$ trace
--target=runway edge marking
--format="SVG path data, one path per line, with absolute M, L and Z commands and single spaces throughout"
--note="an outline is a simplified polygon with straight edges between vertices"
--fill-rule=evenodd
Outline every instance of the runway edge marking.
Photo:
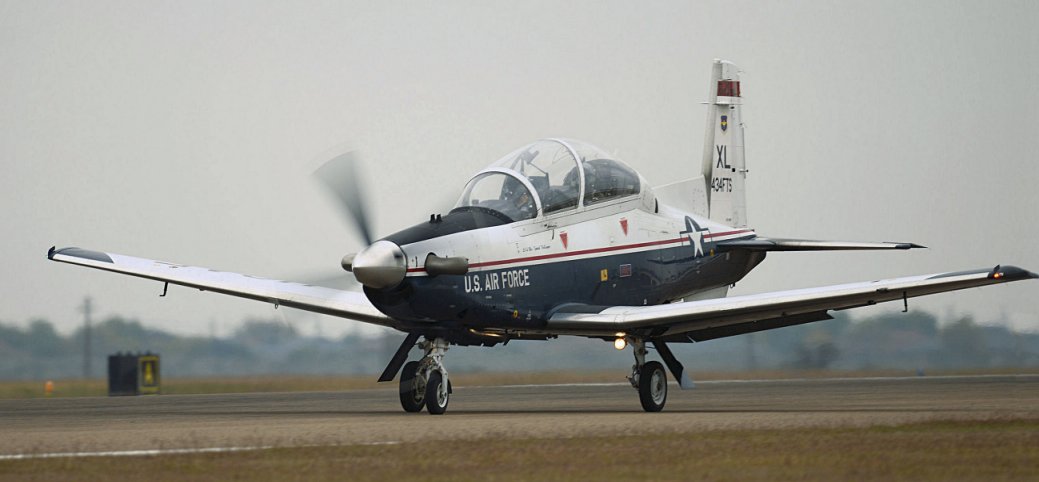
M 115 451 L 77 452 L 67 452 L 24 454 L 0 454 L 0 461 L 58 458 L 112 457 L 123 457 L 198 454 L 211 453 L 228 453 L 280 449 L 303 448 L 348 446 L 371 446 L 394 445 L 400 444 L 400 441 L 382 441 L 353 444 L 331 445 L 266 446 L 218 447 L 171 449 L 150 449 Z

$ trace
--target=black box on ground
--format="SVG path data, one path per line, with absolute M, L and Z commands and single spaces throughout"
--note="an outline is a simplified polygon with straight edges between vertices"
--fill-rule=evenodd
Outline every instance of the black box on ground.
M 160 364 L 158 355 L 149 353 L 143 354 L 125 354 L 120 353 L 108 356 L 108 372 L 109 396 L 156 394 L 160 393 Z

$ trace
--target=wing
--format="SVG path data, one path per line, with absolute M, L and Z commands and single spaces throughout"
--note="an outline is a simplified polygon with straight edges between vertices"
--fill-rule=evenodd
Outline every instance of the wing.
M 827 319 L 829 310 L 840 310 L 949 291 L 1039 277 L 1034 273 L 1012 266 L 997 266 L 992 269 L 936 274 L 752 295 L 650 306 L 631 306 L 595 307 L 584 305 L 563 306 L 548 319 L 546 329 L 548 333 L 604 337 L 614 337 L 617 333 L 638 334 L 648 338 L 679 342 L 698 341 Z
M 276 280 L 259 278 L 240 274 L 213 270 L 71 247 L 56 250 L 53 246 L 47 253 L 50 260 L 125 274 L 259 301 L 390 327 L 397 327 L 398 323 L 377 310 L 362 293 Z

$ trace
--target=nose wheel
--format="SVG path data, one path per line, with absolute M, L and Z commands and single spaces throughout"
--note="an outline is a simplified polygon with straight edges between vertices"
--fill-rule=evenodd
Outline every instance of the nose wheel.
M 425 395 L 427 411 L 432 415 L 439 415 L 445 413 L 448 405 L 450 393 L 449 386 L 440 371 L 432 371 L 429 376 L 426 388 L 426 395 Z
M 422 359 L 406 363 L 402 370 L 400 380 L 400 400 L 402 408 L 407 412 L 412 413 L 420 412 L 424 406 L 430 414 L 439 415 L 446 412 L 452 390 L 447 371 L 443 364 L 443 357 L 449 346 L 445 340 L 438 338 L 421 342 L 418 346 L 426 351 Z
M 400 381 L 400 401 L 403 409 L 407 412 L 412 413 L 416 413 L 421 411 L 425 402 L 426 384 L 426 378 L 419 375 L 419 361 L 413 361 L 405 364 L 402 370 Z

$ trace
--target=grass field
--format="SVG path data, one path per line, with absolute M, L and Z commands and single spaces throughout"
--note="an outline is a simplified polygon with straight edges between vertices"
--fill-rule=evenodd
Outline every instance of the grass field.
M 249 377 L 195 378 L 167 378 L 162 381 L 162 394 L 245 393 L 260 392 L 330 391 L 381 388 L 391 388 L 396 385 L 376 383 L 377 374 L 361 376 L 294 376 L 276 375 Z M 452 373 L 452 382 L 457 386 L 490 386 L 532 384 L 580 383 L 622 383 L 625 374 L 614 371 L 592 372 L 553 371 L 528 373 Z M 916 376 L 915 372 L 888 370 L 866 371 L 800 371 L 776 370 L 744 372 L 694 372 L 692 376 L 695 381 L 745 379 L 769 379 Z M 107 396 L 107 381 L 100 379 L 71 379 L 67 380 L 53 380 L 54 389 L 50 397 Z M 42 398 L 47 396 L 44 389 L 46 380 L 31 381 L 0 381 L 0 399 Z M 934 372 L 927 375 L 1016 374 L 1036 373 L 1035 369 L 989 369 L 981 371 Z
M 1039 472 L 1039 420 L 1010 420 L 986 422 L 931 422 L 888 427 L 838 429 L 733 430 L 655 435 L 604 436 L 554 439 L 495 438 L 372 446 L 334 446 L 299 448 L 281 448 L 234 453 L 124 457 L 97 457 L 0 461 L 0 480 L 80 481 L 118 478 L 133 480 L 329 480 L 390 481 L 419 479 L 442 480 L 831 480 L 937 480 L 1038 480 Z

